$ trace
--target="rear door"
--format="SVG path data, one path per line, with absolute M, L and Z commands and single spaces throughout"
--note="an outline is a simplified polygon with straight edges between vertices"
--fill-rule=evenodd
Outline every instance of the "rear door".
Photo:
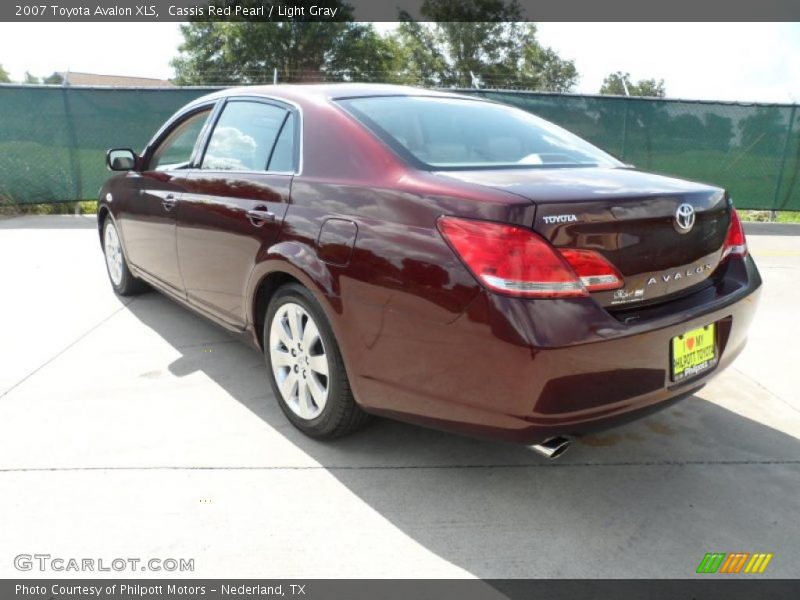
M 203 130 L 212 110 L 213 106 L 204 106 L 190 112 L 171 125 L 148 151 L 145 157 L 146 167 L 131 180 L 130 198 L 121 221 L 127 256 L 130 262 L 156 279 L 174 292 L 183 295 L 184 288 L 178 264 L 176 249 L 176 207 L 184 190 L 184 182 Z
M 178 208 L 177 251 L 188 300 L 202 310 L 236 327 L 244 327 L 246 320 L 245 289 L 261 248 L 269 245 L 276 239 L 289 202 L 292 179 L 297 165 L 297 115 L 291 107 L 275 102 L 252 98 L 232 98 L 227 100 L 214 125 L 198 167 L 189 172 L 184 183 L 185 191 Z

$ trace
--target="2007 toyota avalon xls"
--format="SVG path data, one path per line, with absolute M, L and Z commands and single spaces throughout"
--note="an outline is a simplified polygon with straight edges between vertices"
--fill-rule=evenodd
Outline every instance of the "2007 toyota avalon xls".
M 110 279 L 117 294 L 134 294 L 147 283 L 231 331 L 244 334 L 264 352 L 274 393 L 290 422 L 309 435 L 328 439 L 353 431 L 375 414 L 449 430 L 525 443 L 554 458 L 574 436 L 634 419 L 695 392 L 742 351 L 761 282 L 732 202 L 721 188 L 637 171 L 563 129 L 523 111 L 483 100 L 400 87 L 367 85 L 248 87 L 218 92 L 192 102 L 170 118 L 139 156 L 127 148 L 108 151 L 108 166 L 117 172 L 101 190 L 98 220 Z

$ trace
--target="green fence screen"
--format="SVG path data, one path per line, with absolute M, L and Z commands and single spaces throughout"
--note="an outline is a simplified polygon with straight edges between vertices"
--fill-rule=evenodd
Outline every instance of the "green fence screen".
M 129 147 L 140 151 L 160 126 L 180 107 L 211 90 L 194 88 L 157 89 L 137 88 L 92 88 L 45 86 L 4 86 L 0 87 L 0 202 L 21 204 L 96 199 L 100 187 L 109 174 L 105 166 L 105 151 L 111 147 Z
M 467 93 L 517 106 L 561 125 L 638 168 L 726 186 L 739 208 L 774 210 L 800 210 L 800 111 L 796 105 L 747 104 L 571 95 L 510 91 L 462 90 Z M 110 147 L 130 147 L 140 150 L 164 120 L 185 103 L 211 90 L 203 88 L 145 89 L 0 85 L 0 203 L 60 202 L 96 198 L 99 187 L 108 175 L 104 165 L 105 150 Z
M 720 185 L 728 189 L 738 208 L 776 210 L 800 210 L 800 183 L 797 178 L 800 165 L 800 111 L 796 105 L 766 105 L 616 97 L 563 95 L 505 91 L 478 91 L 476 95 L 513 105 L 561 125 L 637 168 Z

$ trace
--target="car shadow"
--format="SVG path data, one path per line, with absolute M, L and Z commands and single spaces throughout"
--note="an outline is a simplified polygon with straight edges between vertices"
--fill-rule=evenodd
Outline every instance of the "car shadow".
M 128 310 L 181 353 L 168 370 L 178 378 L 201 371 L 253 414 L 322 466 L 343 485 L 412 540 L 469 575 L 484 578 L 593 577 L 691 577 L 706 552 L 775 552 L 768 576 L 794 577 L 794 556 L 800 548 L 800 529 L 796 517 L 800 512 L 800 445 L 796 438 L 742 416 L 705 399 L 705 391 L 642 421 L 580 440 L 559 461 L 549 462 L 523 447 L 462 437 L 380 419 L 359 433 L 327 444 L 307 438 L 288 424 L 270 390 L 261 353 L 235 342 L 218 328 L 158 294 L 147 294 L 130 303 Z M 751 394 L 746 382 L 734 382 L 737 394 Z M 215 350 L 203 352 L 204 344 Z

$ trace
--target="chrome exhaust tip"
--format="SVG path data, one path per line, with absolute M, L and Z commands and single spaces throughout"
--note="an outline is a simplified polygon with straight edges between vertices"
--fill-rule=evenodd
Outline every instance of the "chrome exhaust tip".
M 572 440 L 565 437 L 558 436 L 546 440 L 540 444 L 528 446 L 531 449 L 552 461 L 560 456 L 570 447 Z

